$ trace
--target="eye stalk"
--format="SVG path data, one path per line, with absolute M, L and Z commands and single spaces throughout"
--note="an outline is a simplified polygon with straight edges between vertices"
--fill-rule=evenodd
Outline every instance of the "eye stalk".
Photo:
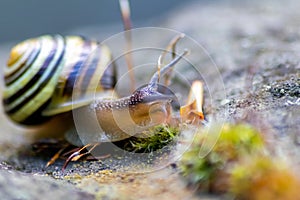
M 175 99 L 175 95 L 161 93 L 159 90 L 159 77 L 165 75 L 173 66 L 179 62 L 181 58 L 187 54 L 188 52 L 186 49 L 185 51 L 174 59 L 168 64 L 161 69 L 161 70 L 156 72 L 152 77 L 148 85 L 142 87 L 138 89 L 134 92 L 130 98 L 130 102 L 129 105 L 133 106 L 138 104 L 139 103 L 147 104 L 163 102 L 170 102 Z
M 171 68 L 172 70 L 172 67 L 178 63 L 182 57 L 188 54 L 189 52 L 188 50 L 184 50 L 184 52 L 182 53 L 174 59 L 168 64 L 165 66 L 160 70 L 155 73 L 152 77 L 148 85 L 151 88 L 155 90 L 159 89 L 158 88 L 158 84 L 160 76 L 162 76 L 166 74 Z

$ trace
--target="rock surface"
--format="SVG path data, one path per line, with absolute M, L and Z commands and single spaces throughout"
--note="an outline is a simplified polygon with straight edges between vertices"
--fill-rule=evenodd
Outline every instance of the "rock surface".
M 195 2 L 171 13 L 158 25 L 164 27 L 172 28 L 185 33 L 193 38 L 203 45 L 217 65 L 223 81 L 227 99 L 215 99 L 221 106 L 212 108 L 212 112 L 221 117 L 225 117 L 229 121 L 247 121 L 263 131 L 270 136 L 270 144 L 277 153 L 287 158 L 292 166 L 299 169 L 300 159 L 299 147 L 300 143 L 300 53 L 300 14 L 298 10 L 300 2 L 296 0 L 288 0 L 284 2 L 267 0 L 261 1 L 223 1 L 211 3 L 203 3 Z M 59 161 L 48 168 L 44 168 L 48 157 L 40 157 L 32 154 L 29 147 L 33 137 L 32 130 L 16 127 L 1 113 L 0 120 L 1 133 L 0 140 L 1 163 L 0 168 L 0 195 L 6 199 L 46 199 L 50 197 L 54 199 L 154 199 L 158 198 L 163 199 L 222 199 L 218 196 L 215 197 L 195 194 L 192 188 L 187 188 L 174 165 L 149 173 L 130 173 L 120 170 L 120 163 L 117 156 L 99 161 L 87 161 L 70 164 L 64 173 L 60 170 L 64 161 Z M 8 49 L 3 48 L 0 55 L 1 65 L 7 55 Z M 204 67 L 208 64 L 199 57 L 199 61 Z M 211 80 L 219 74 L 210 74 Z M 129 168 L 134 166 L 138 163 L 129 163 Z M 205 91 L 207 95 L 211 91 Z M 208 104 L 205 110 L 209 110 Z
M 95 199 L 94 195 L 86 192 L 84 192 L 77 188 L 75 188 L 65 182 L 61 181 L 55 181 L 50 177 L 43 176 L 39 176 L 34 174 L 29 174 L 23 173 L 13 170 L 5 163 L 0 163 L 0 181 L 1 195 L 1 199 L 52 199 L 54 195 L 56 199 L 85 199 L 89 200 L 91 199 Z

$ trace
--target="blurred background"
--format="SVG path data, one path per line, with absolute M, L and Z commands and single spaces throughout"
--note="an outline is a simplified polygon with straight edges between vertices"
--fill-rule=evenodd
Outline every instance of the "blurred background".
M 49 1 L 41 0 L 28 0 L 24 1 L 16 0 L 1 0 L 0 13 L 1 34 L 0 35 L 0 44 L 11 41 L 17 41 L 47 33 L 76 34 L 84 34 L 87 29 L 91 30 L 94 27 L 100 27 L 97 31 L 101 31 L 101 33 L 106 32 L 114 33 L 122 31 L 121 17 L 119 10 L 118 0 L 90 0 L 86 1 L 82 0 L 53 0 Z M 141 26 L 152 26 L 161 18 L 168 12 L 190 2 L 196 0 L 188 0 L 184 1 L 178 0 L 152 0 L 150 1 L 130 0 L 131 5 L 133 25 L 136 27 Z M 106 27 L 102 29 L 102 31 L 101 27 Z

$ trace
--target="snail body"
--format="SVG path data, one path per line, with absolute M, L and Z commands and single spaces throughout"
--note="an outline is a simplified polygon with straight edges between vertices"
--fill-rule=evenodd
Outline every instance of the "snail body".
M 98 84 L 97 91 L 101 91 L 113 88 L 115 83 L 114 68 L 108 66 L 111 61 L 111 54 L 107 46 L 100 46 L 96 41 L 92 41 L 78 36 L 69 36 L 63 37 L 59 35 L 52 36 L 47 35 L 26 40 L 16 45 L 11 51 L 10 57 L 4 70 L 4 79 L 5 85 L 3 93 L 3 101 L 4 109 L 8 117 L 13 121 L 20 124 L 29 125 L 35 125 L 40 124 L 50 117 L 62 113 L 70 111 L 75 108 L 89 103 L 89 101 L 72 104 L 72 94 L 75 80 L 82 78 L 82 87 L 89 87 L 90 84 Z M 92 53 L 96 51 L 100 54 Z M 90 92 L 86 90 L 83 92 Z
M 82 127 L 79 126 L 76 132 L 74 129 L 66 133 L 66 139 L 71 143 L 77 146 L 80 146 L 97 142 L 116 142 L 136 135 L 149 128 L 163 123 L 167 123 L 171 114 L 171 102 L 176 99 L 173 93 L 165 87 L 158 84 L 159 76 L 165 75 L 187 52 L 187 50 L 171 62 L 153 75 L 148 84 L 139 88 L 129 96 L 118 99 L 97 99 L 88 105 L 83 106 L 76 110 L 77 122 L 80 123 L 84 120 L 83 124 L 88 124 L 88 126 Z M 77 132 L 84 132 L 84 134 L 80 134 L 80 139 Z M 79 130 L 83 128 L 85 130 Z

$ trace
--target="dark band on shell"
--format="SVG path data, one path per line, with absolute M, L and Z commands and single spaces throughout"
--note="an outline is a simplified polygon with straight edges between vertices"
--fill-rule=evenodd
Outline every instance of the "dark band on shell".
M 90 92 L 94 93 L 106 89 L 112 89 L 115 84 L 115 74 L 111 61 L 111 53 L 107 47 L 99 45 L 96 41 L 88 40 L 79 36 L 68 36 L 64 37 L 59 35 L 52 36 L 46 35 L 37 38 L 33 38 L 22 42 L 16 45 L 12 50 L 6 68 L 4 69 L 5 85 L 3 95 L 3 101 L 4 109 L 8 116 L 14 121 L 23 124 L 30 125 L 39 124 L 50 116 L 65 112 L 72 110 L 72 94 L 75 81 L 78 81 L 77 87 L 79 84 L 82 97 Z M 91 92 L 89 88 L 95 88 Z

